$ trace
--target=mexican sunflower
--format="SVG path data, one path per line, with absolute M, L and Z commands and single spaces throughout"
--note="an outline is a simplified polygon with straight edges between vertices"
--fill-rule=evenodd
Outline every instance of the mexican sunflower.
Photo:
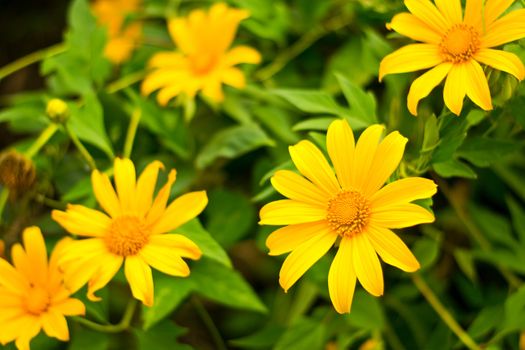
M 114 165 L 115 192 L 107 175 L 94 170 L 91 178 L 96 199 L 106 213 L 79 205 L 69 205 L 65 212 L 56 210 L 52 211 L 52 218 L 72 234 L 89 238 L 76 240 L 71 242 L 59 262 L 64 271 L 66 284 L 75 291 L 88 282 L 88 299 L 95 301 L 100 299 L 94 293 L 105 286 L 119 270 L 123 263 L 125 276 L 130 285 L 133 296 L 148 306 L 153 305 L 153 280 L 150 266 L 168 275 L 185 277 L 190 274 L 189 267 L 182 258 L 199 259 L 202 253 L 197 245 L 185 236 L 178 234 L 166 234 L 200 214 L 207 204 L 207 197 L 205 191 L 187 193 L 174 200 L 171 204 L 167 205 L 171 187 L 176 177 L 175 169 L 170 171 L 167 182 L 160 190 L 157 196 L 153 198 L 159 169 L 163 168 L 163 164 L 156 160 L 148 165 L 137 180 L 134 165 L 129 159 L 116 158 Z
M 127 60 L 136 46 L 141 37 L 142 25 L 139 21 L 127 21 L 127 17 L 137 13 L 142 0 L 96 0 L 92 5 L 92 10 L 101 25 L 107 27 L 108 41 L 105 48 L 104 54 L 112 63 L 119 64 Z
M 180 94 L 184 94 L 192 99 L 198 91 L 202 90 L 203 95 L 216 102 L 221 102 L 223 98 L 222 83 L 241 89 L 246 85 L 245 77 L 242 71 L 234 66 L 241 63 L 258 64 L 262 58 L 254 48 L 240 45 L 230 49 L 240 22 L 250 16 L 246 10 L 230 8 L 225 3 L 216 3 L 206 12 L 201 9 L 194 10 L 185 18 L 175 18 L 168 21 L 168 28 L 172 39 L 178 47 L 179 52 L 160 52 L 154 55 L 149 62 L 152 71 L 145 79 L 142 85 L 142 94 L 147 95 L 160 88 L 157 97 L 158 104 L 165 106 L 173 98 Z
M 84 304 L 79 300 L 70 297 L 71 293 L 65 286 L 63 282 L 63 276 L 57 264 L 59 255 L 64 248 L 65 240 L 61 241 L 56 245 L 49 262 L 42 233 L 38 227 L 31 227 L 24 230 L 23 235 L 24 246 L 18 243 L 13 246 L 12 251 L 13 267 L 5 260 L 0 258 L 0 343 L 4 344 L 14 341 L 18 349 L 30 349 L 29 342 L 43 329 L 48 336 L 57 338 L 63 341 L 69 341 L 69 331 L 65 316 L 83 315 L 85 311 Z
M 412 83 L 408 96 L 408 109 L 413 115 L 417 115 L 418 102 L 429 94 L 446 77 L 443 94 L 445 104 L 456 116 L 461 113 L 465 95 L 484 110 L 492 110 L 492 102 L 487 80 L 480 63 L 511 74 L 520 80 L 525 79 L 525 66 L 515 54 L 493 48 L 518 39 L 525 37 L 525 9 L 516 10 L 501 16 L 514 1 L 510 0 L 486 0 L 484 4 L 482 0 L 467 0 L 464 15 L 460 0 L 435 0 L 435 6 L 430 0 L 405 0 L 405 4 L 410 13 L 398 13 L 386 27 L 421 43 L 411 44 L 401 48 L 385 57 L 380 64 L 379 77 L 380 81 L 387 74 L 409 72 L 431 68 Z
M 278 200 L 265 205 L 260 212 L 260 224 L 271 225 L 288 225 L 273 232 L 266 241 L 270 255 L 279 255 L 291 252 L 285 260 L 280 271 L 279 282 L 285 292 L 318 260 L 338 241 L 339 246 L 329 271 L 328 280 L 329 294 L 336 311 L 340 313 L 350 312 L 352 300 L 357 279 L 370 294 L 378 296 L 383 294 L 383 276 L 378 254 L 385 262 L 408 272 L 413 272 L 421 266 L 404 243 L 391 229 L 432 222 L 434 218 L 433 214 L 410 201 L 427 198 L 436 193 L 436 186 L 433 181 L 418 177 L 402 179 L 381 187 L 397 167 L 402 157 L 407 139 L 396 132 L 391 132 L 380 142 L 384 127 L 380 125 L 373 125 L 365 129 L 355 145 L 352 129 L 345 120 L 336 120 L 329 127 L 327 137 L 327 148 L 335 173 L 320 150 L 311 142 L 304 140 L 289 148 L 292 160 L 300 174 L 287 170 L 277 171 L 271 179 L 272 186 L 288 199 Z

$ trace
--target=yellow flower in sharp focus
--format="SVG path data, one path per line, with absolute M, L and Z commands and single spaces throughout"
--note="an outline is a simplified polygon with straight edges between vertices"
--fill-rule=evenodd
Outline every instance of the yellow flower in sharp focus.
M 207 204 L 206 191 L 192 192 L 181 196 L 167 206 L 171 188 L 176 176 L 175 170 L 170 171 L 167 182 L 160 190 L 157 196 L 153 198 L 159 169 L 163 168 L 162 163 L 155 161 L 149 164 L 136 181 L 135 165 L 128 159 L 116 158 L 114 166 L 116 193 L 107 175 L 95 170 L 92 174 L 92 183 L 96 199 L 107 214 L 79 205 L 69 205 L 65 212 L 56 210 L 52 212 L 52 218 L 71 233 L 89 238 L 71 242 L 59 262 L 65 273 L 65 282 L 73 291 L 88 283 L 88 299 L 95 301 L 100 299 L 93 294 L 105 286 L 115 275 L 123 263 L 125 275 L 130 285 L 133 296 L 148 306 L 153 305 L 153 280 L 150 266 L 168 275 L 185 277 L 190 274 L 189 267 L 182 258 L 199 259 L 201 255 L 200 249 L 189 239 L 179 234 L 166 234 L 200 214 Z
M 515 54 L 491 48 L 525 37 L 525 9 L 516 10 L 500 17 L 514 0 L 485 0 L 466 0 L 465 14 L 463 14 L 460 0 L 435 0 L 435 6 L 430 0 L 405 0 L 405 4 L 411 13 L 402 13 L 395 16 L 387 27 L 399 33 L 422 43 L 410 44 L 385 57 L 380 65 L 379 80 L 388 74 L 409 72 L 432 68 L 413 82 L 408 95 L 408 109 L 413 115 L 417 115 L 418 102 L 425 97 L 446 77 L 443 95 L 446 106 L 458 116 L 461 112 L 465 95 L 484 110 L 492 110 L 492 103 L 488 83 L 480 63 L 511 74 L 520 80 L 525 79 L 525 66 Z
M 223 100 L 222 83 L 241 89 L 246 85 L 245 77 L 242 71 L 234 66 L 241 63 L 259 63 L 261 59 L 260 55 L 255 49 L 245 46 L 239 46 L 229 49 L 234 39 L 239 23 L 250 15 L 245 10 L 230 8 L 225 3 L 217 3 L 206 12 L 200 9 L 194 10 L 185 18 L 177 18 L 169 20 L 168 27 L 171 36 L 180 52 L 161 52 L 154 55 L 149 62 L 152 71 L 145 79 L 142 85 L 142 94 L 147 95 L 160 88 L 157 97 L 159 104 L 164 106 L 173 98 L 182 93 L 192 99 L 198 91 L 202 90 L 202 94 L 214 101 L 219 102 Z
M 46 248 L 42 234 L 38 227 L 29 227 L 23 233 L 24 248 L 21 244 L 15 244 L 12 249 L 12 258 L 14 266 L 10 265 L 6 260 L 0 259 L 0 341 L 3 345 L 14 340 L 18 349 L 29 349 L 29 342 L 43 329 L 48 336 L 57 338 L 63 341 L 69 340 L 69 332 L 65 316 L 83 315 L 85 311 L 84 305 L 79 299 L 70 298 L 71 293 L 63 284 L 62 272 L 58 269 L 57 260 L 66 243 L 65 240 L 60 241 L 55 248 L 48 263 Z
M 328 278 L 329 295 L 337 312 L 345 313 L 350 311 L 357 278 L 365 289 L 374 296 L 383 295 L 383 281 L 382 270 L 377 254 L 387 263 L 409 272 L 417 270 L 420 265 L 408 248 L 390 229 L 401 228 L 434 221 L 433 214 L 410 201 L 427 198 L 436 193 L 436 186 L 433 181 L 418 177 L 402 179 L 381 187 L 397 167 L 402 157 L 407 139 L 397 132 L 392 132 L 380 141 L 384 128 L 380 124 L 367 127 L 355 145 L 353 131 L 345 120 L 336 120 L 329 126 L 327 137 L 327 150 L 335 170 L 335 174 L 322 153 L 313 143 L 304 140 L 289 148 L 292 160 L 301 174 L 286 170 L 277 171 L 271 180 L 273 187 L 287 198 L 266 204 L 260 211 L 261 225 L 288 225 L 273 232 L 266 241 L 270 255 L 279 255 L 291 252 L 285 260 L 281 269 L 279 281 L 285 292 L 319 259 L 340 239 L 338 251 L 331 265 Z
M 107 58 L 115 64 L 119 64 L 127 60 L 136 46 L 141 37 L 142 23 L 134 21 L 128 24 L 127 17 L 137 12 L 141 4 L 141 0 L 96 0 L 92 5 L 92 9 L 100 24 L 107 27 L 108 40 L 104 53 Z

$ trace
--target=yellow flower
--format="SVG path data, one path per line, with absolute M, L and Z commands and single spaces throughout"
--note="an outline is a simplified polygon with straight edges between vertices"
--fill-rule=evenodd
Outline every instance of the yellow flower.
M 198 91 L 202 89 L 202 94 L 214 101 L 219 102 L 223 100 L 222 83 L 241 89 L 246 85 L 244 73 L 234 66 L 241 63 L 259 63 L 261 59 L 260 54 L 251 47 L 239 46 L 229 49 L 235 36 L 240 21 L 249 17 L 248 11 L 230 8 L 225 3 L 217 3 L 211 7 L 207 13 L 200 9 L 194 10 L 185 18 L 179 18 L 171 19 L 168 23 L 169 33 L 181 52 L 161 52 L 154 55 L 148 64 L 153 70 L 146 78 L 142 85 L 142 94 L 147 95 L 160 88 L 157 98 L 159 104 L 164 106 L 173 98 L 182 93 L 192 99 Z
M 83 315 L 85 311 L 84 305 L 79 299 L 70 298 L 70 291 L 64 286 L 62 274 L 58 267 L 57 262 L 59 256 L 64 247 L 65 241 L 60 241 L 55 248 L 48 263 L 46 248 L 42 234 L 38 227 L 29 227 L 23 233 L 24 248 L 21 244 L 15 244 L 12 249 L 12 258 L 14 266 L 10 265 L 6 260 L 0 259 L 0 341 L 3 345 L 14 340 L 18 349 L 29 349 L 29 342 L 43 329 L 48 336 L 57 338 L 63 341 L 69 340 L 69 332 L 65 316 Z
M 127 60 L 136 46 L 141 37 L 142 24 L 138 22 L 127 23 L 126 18 L 131 14 L 136 13 L 139 8 L 141 0 L 97 0 L 92 4 L 92 9 L 100 24 L 107 27 L 108 40 L 104 53 L 107 58 L 115 64 L 119 64 Z
M 93 301 L 100 300 L 94 293 L 105 286 L 114 276 L 125 261 L 124 271 L 131 288 L 133 296 L 148 306 L 153 305 L 153 284 L 151 267 L 169 275 L 185 277 L 190 274 L 189 267 L 182 258 L 199 259 L 201 255 L 200 249 L 189 239 L 179 234 L 166 234 L 192 219 L 202 212 L 207 203 L 206 191 L 192 192 L 181 196 L 167 206 L 169 195 L 176 176 L 175 170 L 171 170 L 166 183 L 154 199 L 153 196 L 159 170 L 164 167 L 161 162 L 155 161 L 149 164 L 136 181 L 135 167 L 129 159 L 116 158 L 114 164 L 115 192 L 107 175 L 95 170 L 92 174 L 92 183 L 96 199 L 107 214 L 79 205 L 68 205 L 66 212 L 54 210 L 51 217 L 72 234 L 90 238 L 73 241 L 69 244 L 68 249 L 60 259 L 60 265 L 64 270 L 66 284 L 75 291 L 88 282 L 88 298 Z
M 464 16 L 460 0 L 434 0 L 437 7 L 428 0 L 405 0 L 405 4 L 411 13 L 398 13 L 386 27 L 422 43 L 410 44 L 385 57 L 380 65 L 379 76 L 380 81 L 386 74 L 410 72 L 434 67 L 415 80 L 411 86 L 408 96 L 408 109 L 413 115 L 417 115 L 417 107 L 420 100 L 425 97 L 446 77 L 443 94 L 445 104 L 456 116 L 461 113 L 465 95 L 484 110 L 492 110 L 492 103 L 488 83 L 480 63 L 511 74 L 520 80 L 525 79 L 525 66 L 515 54 L 491 48 L 525 37 L 525 9 L 517 10 L 499 18 L 513 2 L 512 0 L 487 0 L 483 6 L 483 0 L 467 0 Z
M 402 157 L 407 140 L 396 131 L 389 134 L 380 142 L 384 128 L 380 125 L 373 125 L 367 128 L 355 144 L 352 130 L 346 121 L 336 120 L 329 126 L 327 137 L 327 150 L 335 170 L 335 174 L 322 153 L 313 143 L 304 140 L 289 148 L 292 160 L 302 176 L 287 170 L 277 171 L 271 180 L 273 187 L 289 199 L 278 200 L 265 205 L 260 211 L 261 225 L 288 225 L 273 232 L 266 241 L 270 255 L 279 255 L 291 252 L 285 260 L 280 272 L 279 281 L 285 292 L 319 259 L 340 239 L 338 251 L 331 265 L 328 278 L 329 293 L 336 311 L 340 313 L 350 312 L 353 295 L 357 278 L 363 287 L 373 296 L 383 295 L 383 281 L 382 270 L 377 254 L 387 263 L 409 272 L 417 270 L 420 265 L 408 248 L 390 229 L 407 227 L 422 223 L 428 223 L 434 220 L 433 214 L 410 201 L 432 196 L 436 191 L 436 185 L 430 180 L 418 177 L 402 179 L 381 187 L 397 167 Z

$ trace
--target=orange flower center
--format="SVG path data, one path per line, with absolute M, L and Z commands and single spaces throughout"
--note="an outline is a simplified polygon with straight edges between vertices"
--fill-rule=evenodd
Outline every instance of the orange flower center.
M 47 311 L 49 305 L 51 300 L 49 293 L 44 289 L 40 287 L 33 286 L 29 291 L 25 301 L 25 308 L 28 313 L 35 315 L 39 315 L 46 311 Z
M 113 219 L 108 231 L 105 236 L 105 243 L 109 251 L 117 255 L 123 256 L 123 257 L 135 255 L 148 243 L 150 232 L 150 228 L 148 227 L 143 219 L 136 216 L 122 216 Z
M 205 75 L 209 73 L 215 66 L 218 58 L 211 54 L 197 54 L 191 56 L 189 60 L 190 62 L 192 71 L 197 75 Z
M 357 191 L 342 191 L 329 201 L 327 219 L 331 227 L 341 236 L 352 236 L 361 233 L 368 223 L 369 222 L 370 210 L 368 201 Z
M 480 42 L 479 39 L 479 33 L 472 26 L 464 24 L 456 24 L 449 29 L 442 38 L 440 45 L 441 53 L 446 61 L 455 63 L 459 63 L 467 61 L 475 54 L 479 47 Z

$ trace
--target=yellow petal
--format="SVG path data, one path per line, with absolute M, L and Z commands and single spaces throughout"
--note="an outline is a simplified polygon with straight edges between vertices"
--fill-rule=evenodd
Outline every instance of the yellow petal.
M 171 99 L 177 96 L 182 93 L 184 89 L 184 85 L 182 83 L 178 83 L 178 84 L 171 85 L 161 89 L 157 95 L 157 102 L 162 106 L 166 106 Z
M 17 271 L 23 275 L 26 279 L 32 283 L 36 283 L 35 279 L 41 279 L 34 271 L 34 269 L 28 257 L 21 244 L 17 243 L 12 246 L 11 251 L 11 257 L 13 264 Z
M 30 350 L 29 342 L 36 336 L 37 336 L 41 329 L 41 323 L 40 319 L 36 317 L 31 315 L 32 316 L 25 316 L 17 320 L 20 322 L 15 322 L 8 324 L 9 328 L 4 331 L 8 332 L 12 332 L 16 334 L 16 339 L 15 344 L 18 350 Z
M 420 264 L 402 240 L 394 233 L 390 230 L 382 227 L 369 226 L 367 229 L 366 234 L 370 243 L 382 259 L 384 261 L 389 264 L 399 268 L 404 271 L 409 272 L 414 272 L 420 268 Z
M 172 89 L 183 86 L 184 81 L 190 77 L 187 70 L 182 69 L 162 68 L 164 69 L 159 69 L 147 75 L 143 82 L 141 86 L 141 93 L 146 96 L 150 94 L 154 91 L 158 89 L 163 87 Z
M 366 290 L 371 294 L 375 296 L 379 296 L 383 294 L 384 288 L 382 269 L 376 253 L 373 247 L 365 234 L 358 234 L 350 239 L 351 243 L 353 263 L 357 278 L 365 290 Z
M 185 56 L 178 52 L 158 52 L 151 57 L 148 63 L 148 66 L 156 68 L 168 68 L 176 70 L 179 69 L 185 70 L 188 69 L 188 62 Z
M 210 41 L 209 46 L 212 52 L 221 53 L 231 46 L 239 25 L 242 20 L 248 18 L 249 14 L 246 10 L 230 8 L 225 4 L 220 2 L 215 4 L 210 8 L 207 23 L 207 30 L 206 31 L 209 36 Z
M 370 169 L 381 137 L 384 130 L 384 126 L 375 124 L 370 126 L 364 130 L 358 139 L 354 155 L 354 159 L 352 172 L 353 174 L 351 188 L 359 190 L 362 190 L 370 174 Z
M 415 204 L 406 203 L 408 204 L 394 204 L 386 206 L 376 207 L 372 208 L 370 218 L 370 224 L 380 226 L 386 228 L 401 228 L 408 227 L 424 223 L 430 223 L 434 221 L 434 215 L 427 210 Z
M 525 37 L 525 9 L 519 9 L 511 12 L 492 23 L 487 29 L 487 33 L 481 38 L 481 48 L 486 48 L 499 46 Z
M 307 241 L 292 251 L 285 260 L 280 271 L 279 278 L 279 283 L 286 293 L 300 277 L 331 248 L 338 236 L 337 233 L 327 228 L 325 231 Z
M 475 60 L 471 60 L 465 64 L 466 72 L 468 79 L 465 83 L 466 83 L 466 93 L 469 98 L 476 104 L 485 110 L 492 110 L 492 102 L 488 84 L 487 79 L 480 65 Z
M 308 223 L 285 226 L 275 231 L 269 235 L 266 241 L 266 245 L 270 251 L 268 254 L 273 256 L 287 253 L 295 249 L 310 239 L 330 229 L 325 219 L 321 221 Z
M 153 199 L 153 195 L 157 181 L 158 173 L 160 169 L 164 169 L 164 165 L 159 161 L 154 161 L 149 164 L 141 174 L 137 182 L 136 193 L 136 200 L 135 200 L 137 212 L 143 215 L 145 215 L 150 208 L 152 204 Z
M 394 204 L 401 204 L 408 203 L 414 200 L 432 197 L 437 191 L 437 185 L 431 180 L 419 177 L 410 177 L 395 181 L 385 186 L 370 197 L 370 203 L 371 207 L 377 207 L 386 206 Z
M 466 72 L 465 64 L 454 64 L 451 68 L 448 74 L 445 84 L 443 93 L 445 105 L 447 106 L 450 111 L 459 116 L 461 112 L 463 106 L 463 102 L 466 92 L 466 87 L 468 76 Z
M 457 24 L 462 23 L 463 16 L 462 13 L 461 0 L 435 0 L 436 5 L 439 10 L 446 20 L 451 24 Z
M 101 212 L 79 205 L 68 205 L 66 212 L 55 210 L 52 211 L 52 218 L 69 232 L 76 235 L 92 237 L 103 237 L 106 233 L 111 223 L 111 219 L 106 215 Z
M 509 73 L 516 77 L 519 81 L 525 79 L 525 67 L 519 57 L 513 53 L 500 50 L 486 49 L 479 49 L 474 56 L 475 60 L 499 70 Z
M 69 341 L 69 333 L 67 324 L 66 320 L 64 316 L 57 312 L 53 308 L 49 308 L 47 312 L 41 315 L 40 317 L 44 331 L 50 337 L 54 337 L 62 341 Z
M 223 94 L 221 81 L 220 81 L 215 78 L 211 78 L 211 77 L 203 84 L 202 95 L 203 95 L 207 97 L 211 100 L 217 103 L 223 102 L 224 98 L 224 94 Z
M 195 50 L 194 40 L 193 36 L 190 31 L 187 24 L 187 20 L 183 18 L 176 18 L 168 21 L 168 30 L 172 39 L 180 50 L 184 53 L 187 54 L 193 53 Z
M 115 158 L 114 167 L 114 175 L 115 183 L 119 200 L 121 205 L 122 211 L 125 213 L 132 211 L 133 203 L 134 198 L 136 198 L 136 174 L 134 164 L 128 159 L 119 158 Z
M 353 176 L 352 165 L 354 161 L 355 142 L 353 132 L 346 120 L 336 120 L 330 124 L 327 134 L 327 150 L 335 170 L 339 183 L 343 189 L 350 189 L 351 187 Z
M 403 156 L 406 144 L 408 140 L 398 132 L 394 131 L 386 136 L 381 142 L 377 148 L 369 171 L 369 176 L 365 179 L 364 186 L 363 195 L 367 198 L 377 192 L 396 169 Z
M 187 277 L 190 273 L 190 269 L 184 260 L 178 255 L 176 251 L 172 250 L 168 247 L 164 247 L 159 245 L 149 244 L 141 250 L 139 254 L 148 265 L 166 274 L 174 276 Z
M 228 66 L 232 66 L 243 63 L 254 64 L 258 64 L 261 60 L 261 56 L 259 52 L 253 48 L 246 46 L 237 46 L 228 51 L 225 55 L 224 60 L 224 64 Z
M 353 265 L 351 239 L 343 238 L 340 243 L 339 248 L 330 268 L 328 277 L 329 295 L 336 311 L 341 314 L 350 312 L 356 283 L 356 274 Z
M 271 179 L 272 186 L 280 193 L 286 197 L 295 200 L 308 203 L 319 206 L 323 206 L 327 205 L 328 199 L 324 192 L 300 175 L 288 170 L 278 170 Z
M 69 298 L 59 303 L 55 304 L 49 307 L 62 314 L 68 316 L 84 315 L 86 311 L 83 302 L 78 299 L 73 298 Z
M 475 28 L 482 33 L 484 32 L 482 14 L 483 16 L 483 6 L 484 8 L 483 1 L 485 0 L 466 0 L 466 3 L 464 19 L 464 23 L 472 25 Z
M 106 286 L 111 280 L 119 270 L 122 265 L 123 261 L 123 257 L 112 254 L 105 254 L 100 257 L 98 271 L 94 273 L 92 277 L 89 279 L 87 296 L 89 300 L 94 301 L 99 301 L 102 299 L 94 294 L 94 293 Z
M 441 34 L 437 32 L 422 21 L 418 18 L 412 14 L 408 13 L 399 13 L 393 17 L 391 21 L 386 27 L 414 40 L 426 43 L 433 44 L 439 44 L 441 41 Z
M 379 80 L 381 81 L 385 75 L 390 74 L 412 72 L 433 67 L 443 62 L 440 52 L 439 46 L 435 44 L 411 44 L 403 47 L 384 57 L 380 64 L 379 73 Z M 416 0 L 419 1 L 427 1 L 425 0 Z
M 156 222 L 152 228 L 152 233 L 155 234 L 165 233 L 177 228 L 200 214 L 204 209 L 208 203 L 208 199 L 205 191 L 199 191 L 197 192 L 191 192 L 183 195 L 174 200 L 166 209 L 160 219 Z
M 171 187 L 176 179 L 176 172 L 173 168 L 168 175 L 168 179 L 165 185 L 161 189 L 154 200 L 150 210 L 147 215 L 146 220 L 149 225 L 152 225 L 156 223 L 164 213 L 169 196 L 171 191 Z
M 287 225 L 313 222 L 325 219 L 327 214 L 326 208 L 319 206 L 293 200 L 278 200 L 269 203 L 262 207 L 260 211 L 260 225 Z
M 453 64 L 449 62 L 445 62 L 438 65 L 425 73 L 415 80 L 410 87 L 407 100 L 407 106 L 409 110 L 412 115 L 417 115 L 417 109 L 419 101 L 424 98 L 428 96 L 433 89 L 442 82 L 442 81 L 449 72 Z
M 64 272 L 64 284 L 71 293 L 74 293 L 87 284 L 91 277 L 95 275 L 99 267 L 98 261 L 103 256 L 100 254 L 87 258 L 83 258 L 83 257 L 73 261 L 61 264 L 63 268 Z
M 221 74 L 221 80 L 226 84 L 234 87 L 238 89 L 243 89 L 246 85 L 246 80 L 244 74 L 240 69 L 233 67 L 225 69 L 224 69 Z
M 159 235 L 154 235 L 150 236 L 149 243 L 156 246 L 165 247 L 170 249 L 170 250 L 183 257 L 188 258 L 195 260 L 200 259 L 202 253 L 199 247 L 192 241 L 188 238 L 182 235 L 178 234 L 163 234 Z
M 8 290 L 3 287 L 0 291 L 0 307 L 4 311 L 8 309 L 12 310 L 14 309 L 23 309 L 23 296 L 15 294 Z M 2 313 L 0 321 L 9 315 Z M 19 310 L 15 310 L 16 313 Z
M 510 7 L 515 0 L 487 0 L 485 4 L 484 14 L 485 24 L 486 26 L 490 26 L 496 19 Z
M 152 306 L 154 299 L 154 290 L 151 269 L 140 256 L 128 256 L 125 260 L 125 276 L 129 283 L 133 296 L 137 299 L 141 301 L 147 306 Z
M 18 295 L 29 288 L 29 283 L 27 279 L 17 271 L 4 259 L 0 259 L 0 285 L 10 291 Z
M 431 1 L 427 0 L 405 0 L 405 4 L 409 11 L 435 31 L 439 33 L 445 33 L 448 29 L 453 23 L 448 22 L 445 18 L 434 5 Z M 445 0 L 448 1 L 457 1 L 455 0 Z
M 311 142 L 306 140 L 302 140 L 294 146 L 289 146 L 289 151 L 293 162 L 299 171 L 314 184 L 329 195 L 339 193 L 340 187 L 333 172 L 321 151 Z
M 94 170 L 91 177 L 94 193 L 97 200 L 101 207 L 112 217 L 120 215 L 121 211 L 120 204 L 117 196 L 115 192 L 107 175 L 99 172 L 98 170 Z

